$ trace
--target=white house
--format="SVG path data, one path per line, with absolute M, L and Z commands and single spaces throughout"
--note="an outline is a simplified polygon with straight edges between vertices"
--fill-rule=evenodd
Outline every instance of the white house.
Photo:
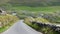
M 0 14 L 3 15 L 7 14 L 6 11 L 0 10 Z

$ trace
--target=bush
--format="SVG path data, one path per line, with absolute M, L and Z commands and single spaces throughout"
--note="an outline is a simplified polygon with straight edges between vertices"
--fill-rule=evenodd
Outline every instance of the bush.
M 34 23 L 30 22 L 30 20 L 34 21 L 32 20 L 35 19 L 33 20 L 38 21 L 44 23 L 49 23 L 49 21 L 43 18 L 36 18 L 31 19 L 32 18 L 25 18 L 24 22 L 31 27 L 36 30 L 43 33 L 44 34 L 58 34 L 60 33 L 53 30 L 53 29 L 47 26 L 43 26 L 39 25 L 36 23 L 32 24 Z
M 20 20 L 16 17 L 18 16 L 9 15 L 11 14 L 8 14 L 4 15 L 0 15 L 0 32 L 4 31 L 6 29 L 10 27 L 8 26 L 10 26 L 18 20 Z

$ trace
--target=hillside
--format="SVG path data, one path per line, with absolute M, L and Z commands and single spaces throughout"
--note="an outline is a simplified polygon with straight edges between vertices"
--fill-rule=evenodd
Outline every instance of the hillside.
M 30 6 L 57 6 L 55 5 L 60 6 L 60 0 L 2 0 L 4 1 L 0 0 L 0 5 L 3 4 L 7 3 L 8 4 L 17 5 L 21 6 L 19 5 Z
M 13 4 L 17 5 L 21 5 L 30 6 L 53 6 L 60 5 L 60 0 L 10 0 L 8 3 L 15 5 Z

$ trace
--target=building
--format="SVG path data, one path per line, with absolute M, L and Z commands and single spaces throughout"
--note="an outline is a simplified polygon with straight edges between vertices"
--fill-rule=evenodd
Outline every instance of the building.
M 12 15 L 17 15 L 17 13 L 16 12 L 12 12 Z
M 7 14 L 6 11 L 0 10 L 0 15 L 6 15 Z

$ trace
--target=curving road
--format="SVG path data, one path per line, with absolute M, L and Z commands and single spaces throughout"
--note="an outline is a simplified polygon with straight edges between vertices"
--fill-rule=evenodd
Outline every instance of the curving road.
M 40 32 L 38 32 L 33 29 L 24 23 L 23 20 L 21 20 L 19 21 L 12 26 L 6 31 L 1 34 L 43 34 Z

